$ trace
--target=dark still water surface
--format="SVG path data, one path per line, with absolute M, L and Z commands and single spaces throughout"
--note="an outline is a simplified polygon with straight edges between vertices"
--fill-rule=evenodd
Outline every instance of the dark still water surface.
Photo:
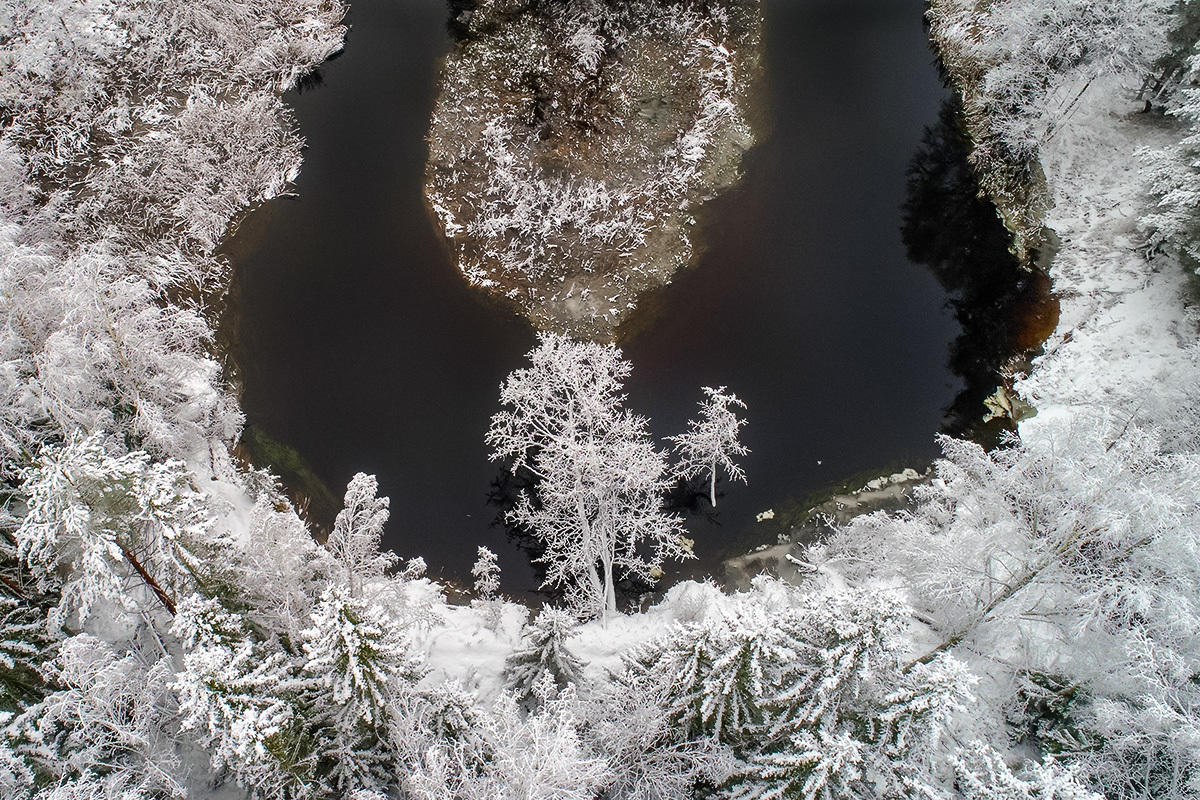
M 925 270 L 908 262 L 899 234 L 907 165 L 944 97 L 922 27 L 922 0 L 771 0 L 766 4 L 767 68 L 761 100 L 770 133 L 748 157 L 742 187 L 710 203 L 697 238 L 705 249 L 697 265 L 652 299 L 622 343 L 635 371 L 628 387 L 630 408 L 650 416 L 657 436 L 681 432 L 705 385 L 728 385 L 748 402 L 748 486 L 735 485 L 719 500 L 719 524 L 695 517 L 689 523 L 704 566 L 755 529 L 754 514 L 857 472 L 937 455 L 933 437 L 958 384 L 945 366 L 948 345 L 959 330 L 944 307 L 946 295 Z M 448 50 L 445 0 L 354 0 L 345 54 L 323 68 L 324 85 L 288 98 L 309 146 L 295 199 L 275 201 L 250 216 L 226 248 L 235 262 L 240 308 L 237 352 L 249 421 L 298 450 L 338 495 L 355 471 L 374 472 L 393 505 L 386 542 L 403 557 L 424 556 L 434 577 L 467 579 L 478 544 L 499 552 L 506 588 L 518 594 L 534 587 L 529 562 L 497 526 L 486 496 L 496 471 L 483 440 L 504 377 L 524 361 L 536 338 L 525 321 L 482 301 L 460 279 L 422 202 L 425 141 L 440 57 Z

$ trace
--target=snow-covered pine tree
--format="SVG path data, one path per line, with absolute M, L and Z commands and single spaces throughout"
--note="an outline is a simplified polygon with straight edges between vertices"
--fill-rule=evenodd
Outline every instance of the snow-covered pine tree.
M 709 495 L 712 506 L 716 507 L 716 483 L 719 470 L 724 470 L 729 479 L 746 482 L 745 473 L 732 458 L 745 455 L 750 451 L 739 442 L 739 430 L 747 421 L 738 417 L 731 407 L 746 408 L 746 404 L 734 394 L 725 392 L 726 387 L 702 387 L 708 398 L 701 403 L 700 420 L 689 420 L 689 430 L 682 435 L 667 438 L 674 443 L 680 459 L 676 471 L 684 480 L 709 475 Z
M 526 625 L 523 634 L 524 644 L 513 652 L 505 662 L 505 672 L 508 684 L 521 699 L 527 699 L 533 695 L 539 683 L 548 677 L 560 690 L 572 684 L 579 684 L 583 677 L 582 662 L 567 648 L 567 643 L 577 632 L 578 620 L 566 610 L 544 607 L 532 623 Z
M 39 590 L 58 583 L 58 575 L 65 571 L 59 608 L 64 620 L 74 614 L 79 622 L 86 620 L 96 603 L 110 603 L 114 609 L 149 609 L 153 604 L 173 615 L 177 593 L 192 584 L 191 573 L 197 562 L 192 548 L 203 545 L 213 522 L 204 496 L 192 487 L 190 472 L 182 461 L 152 462 L 145 451 L 113 454 L 97 434 L 45 449 L 23 483 L 28 510 L 16 532 L 20 555 L 38 581 Z
M 354 788 L 383 791 L 395 784 L 396 761 L 392 731 L 396 715 L 409 713 L 416 685 L 426 672 L 420 659 L 413 656 L 402 634 L 380 608 L 354 597 L 343 587 L 331 583 L 312 612 L 312 626 L 303 632 L 305 661 L 302 672 L 308 680 L 304 699 L 311 709 L 314 775 L 333 789 L 344 792 Z

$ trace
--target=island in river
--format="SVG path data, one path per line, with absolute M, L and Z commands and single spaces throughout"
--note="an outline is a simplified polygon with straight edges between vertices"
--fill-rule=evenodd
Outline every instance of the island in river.
M 646 0 L 614 5 L 595 0 L 566 3 L 482 0 L 458 11 L 451 20 L 457 46 L 446 62 L 431 126 L 425 194 L 468 281 L 517 306 L 538 328 L 581 338 L 608 340 L 646 290 L 662 286 L 693 257 L 690 233 L 698 206 L 737 181 L 742 155 L 754 142 L 747 114 L 749 90 L 761 62 L 762 20 L 758 0 L 713 0 L 667 4 Z

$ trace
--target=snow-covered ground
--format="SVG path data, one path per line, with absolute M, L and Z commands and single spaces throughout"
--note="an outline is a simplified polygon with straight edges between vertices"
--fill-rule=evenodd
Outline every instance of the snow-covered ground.
M 1017 384 L 1020 392 L 1042 412 L 1083 406 L 1104 407 L 1121 416 L 1163 424 L 1186 410 L 1196 395 L 1198 374 L 1195 318 L 1186 305 L 1189 285 L 1194 279 L 1171 253 L 1148 253 L 1146 232 L 1138 227 L 1150 199 L 1150 177 L 1141 148 L 1161 148 L 1179 141 L 1181 124 L 1160 115 L 1145 113 L 1129 77 L 1108 76 L 1091 82 L 1075 110 L 1040 151 L 1052 203 L 1045 223 L 1061 242 L 1050 268 L 1055 293 L 1061 297 L 1061 320 L 1030 376 Z M 1021 424 L 1022 436 L 1035 435 L 1040 423 L 1038 417 Z

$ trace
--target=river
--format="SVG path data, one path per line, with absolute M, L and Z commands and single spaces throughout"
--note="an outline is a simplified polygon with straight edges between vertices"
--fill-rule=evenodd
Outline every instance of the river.
M 635 369 L 628 386 L 630 408 L 649 416 L 657 436 L 680 432 L 701 398 L 701 385 L 727 385 L 747 401 L 748 486 L 728 486 L 714 521 L 699 515 L 689 522 L 705 569 L 722 550 L 753 537 L 756 513 L 862 470 L 935 457 L 934 435 L 959 384 L 946 366 L 948 346 L 958 332 L 941 286 L 906 256 L 899 232 L 907 166 L 945 97 L 923 32 L 921 0 L 769 0 L 766 5 L 766 72 L 760 102 L 768 137 L 747 155 L 742 186 L 707 205 L 697 237 L 703 251 L 696 266 L 649 300 L 621 341 Z M 528 560 L 507 538 L 486 498 L 497 467 L 488 461 L 484 437 L 504 376 L 521 365 L 536 337 L 525 321 L 477 297 L 459 276 L 422 201 L 425 143 L 439 60 L 448 48 L 445 0 L 354 0 L 345 53 L 322 68 L 323 85 L 287 97 L 309 146 L 294 198 L 273 201 L 248 216 L 226 248 L 234 263 L 238 308 L 235 351 L 248 421 L 297 449 L 336 493 L 356 471 L 375 473 L 393 508 L 385 542 L 404 557 L 424 556 L 434 577 L 465 579 L 480 543 L 499 553 L 505 588 L 520 596 L 535 584 Z

